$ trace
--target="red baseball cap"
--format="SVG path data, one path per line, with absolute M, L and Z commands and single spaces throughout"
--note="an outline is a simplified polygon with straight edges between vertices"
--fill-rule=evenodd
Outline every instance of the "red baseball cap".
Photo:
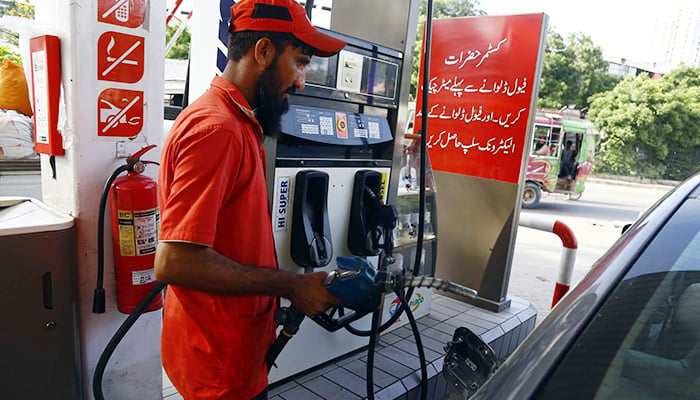
M 328 57 L 337 53 L 345 46 L 346 42 L 324 33 L 315 28 L 308 19 L 305 9 L 294 0 L 240 0 L 231 7 L 231 19 L 229 23 L 228 32 L 251 31 L 284 32 L 290 33 L 303 42 L 316 49 L 314 54 L 323 57 Z

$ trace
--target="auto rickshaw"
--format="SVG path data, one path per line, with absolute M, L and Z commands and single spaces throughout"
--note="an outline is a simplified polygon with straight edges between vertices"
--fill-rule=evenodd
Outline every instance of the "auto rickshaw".
M 599 133 L 591 122 L 580 118 L 580 112 L 573 110 L 566 110 L 566 114 L 558 112 L 537 112 L 535 119 L 534 130 L 528 163 L 525 186 L 523 190 L 522 201 L 522 207 L 529 209 L 537 207 L 540 201 L 543 191 L 549 193 L 558 193 L 566 195 L 572 200 L 579 200 L 585 188 L 585 182 L 591 171 L 594 160 L 596 143 Z

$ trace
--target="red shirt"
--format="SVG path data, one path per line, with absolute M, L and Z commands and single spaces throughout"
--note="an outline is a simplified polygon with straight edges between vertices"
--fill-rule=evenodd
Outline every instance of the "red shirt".
M 265 177 L 265 156 L 262 144 L 262 131 L 243 95 L 230 81 L 216 76 L 210 89 L 179 115 L 165 143 L 159 173 L 159 198 L 161 213 L 159 240 L 195 243 L 208 246 L 239 263 L 267 268 L 277 268 Z M 213 295 L 172 285 L 167 288 L 161 344 L 163 366 L 175 387 L 185 399 L 251 399 L 267 386 L 266 352 L 274 340 L 276 326 L 272 318 L 276 299 L 269 296 Z

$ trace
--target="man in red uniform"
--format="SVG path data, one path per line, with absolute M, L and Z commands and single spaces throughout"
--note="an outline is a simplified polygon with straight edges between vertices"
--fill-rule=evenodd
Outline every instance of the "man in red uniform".
M 262 146 L 263 134 L 278 133 L 281 114 L 286 111 L 288 94 L 304 87 L 306 66 L 313 55 L 329 56 L 338 52 L 346 43 L 314 29 L 302 8 L 295 0 L 241 0 L 232 7 L 231 13 L 228 63 L 221 77 L 214 77 L 210 89 L 180 114 L 165 144 L 159 174 L 161 222 L 155 268 L 158 281 L 169 284 L 165 306 L 161 346 L 163 366 L 176 389 L 187 400 L 216 399 L 242 400 L 267 398 L 267 374 L 265 355 L 274 339 L 276 326 L 272 316 L 279 296 L 289 299 L 293 306 L 309 316 L 341 304 L 322 284 L 327 273 L 295 274 L 278 270 L 275 252 L 265 177 L 265 154 Z

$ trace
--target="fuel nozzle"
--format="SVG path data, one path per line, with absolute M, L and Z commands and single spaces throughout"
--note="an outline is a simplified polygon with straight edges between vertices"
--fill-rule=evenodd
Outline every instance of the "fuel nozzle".
M 404 281 L 404 285 L 407 287 L 426 287 L 433 288 L 451 293 L 462 297 L 474 299 L 477 295 L 479 293 L 475 290 L 452 281 L 430 276 L 416 276 L 414 277 L 407 277 Z
M 278 325 L 283 326 L 283 330 L 284 334 L 291 337 L 297 333 L 299 329 L 300 325 L 304 318 L 304 314 L 290 307 L 280 307 L 275 310 L 274 315 L 274 320 Z
M 329 291 L 344 302 L 344 307 L 360 312 L 372 312 L 380 305 L 382 293 L 402 290 L 406 287 L 425 287 L 434 288 L 445 291 L 467 298 L 476 298 L 477 291 L 451 281 L 429 276 L 405 277 L 401 268 L 397 266 L 379 271 L 374 268 L 369 260 L 359 257 L 337 257 L 337 269 L 329 273 L 324 282 Z
M 381 281 L 381 277 L 368 260 L 360 257 L 336 257 L 338 269 L 330 272 L 324 282 L 329 291 L 335 296 L 341 299 L 346 307 L 353 310 L 364 313 L 368 313 L 377 309 L 380 305 L 383 288 Z

